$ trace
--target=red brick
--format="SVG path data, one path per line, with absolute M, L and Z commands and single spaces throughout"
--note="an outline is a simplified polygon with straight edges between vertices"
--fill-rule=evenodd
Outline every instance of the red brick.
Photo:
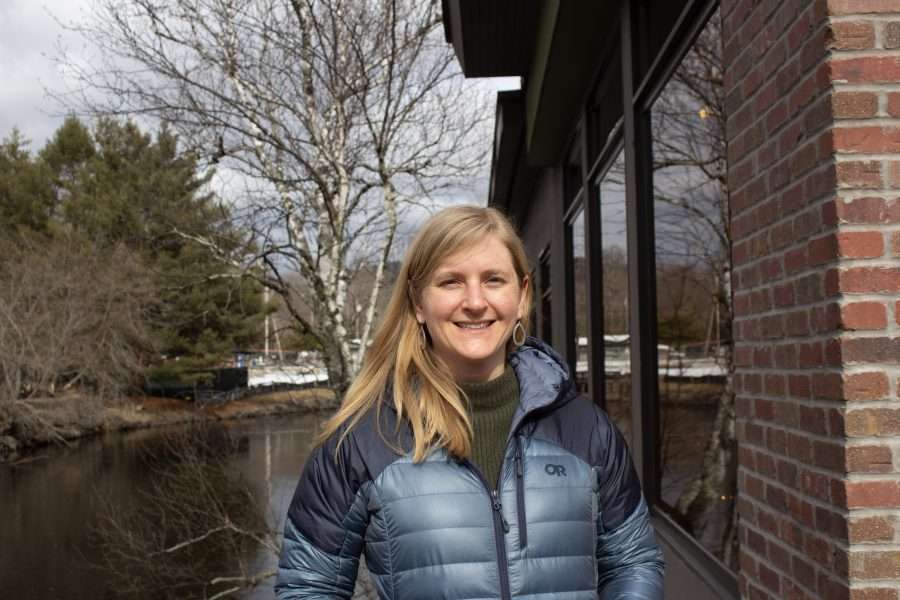
M 886 204 L 885 210 L 884 221 L 886 223 L 900 223 L 900 198 L 895 198 Z
M 851 330 L 878 330 L 886 328 L 887 324 L 887 310 L 885 305 L 879 302 L 857 302 L 843 306 L 841 312 L 841 317 L 844 328 Z
M 889 517 L 881 516 L 876 516 L 872 517 L 862 517 L 850 518 L 848 524 L 849 543 L 874 542 L 892 542 L 895 534 L 895 521 Z
M 809 398 L 812 393 L 812 389 L 810 385 L 810 379 L 808 375 L 788 375 L 788 391 L 790 395 L 796 398 Z
M 890 392 L 888 376 L 882 371 L 876 371 L 874 372 L 869 372 L 849 374 L 844 376 L 843 389 L 844 400 L 852 401 L 856 401 L 879 400 L 887 397 Z
M 845 416 L 845 423 L 847 435 L 853 437 L 892 436 L 900 435 L 900 409 L 877 408 L 879 409 L 865 409 L 848 411 Z
M 900 92 L 892 92 L 887 94 L 887 111 L 889 116 L 896 117 L 900 116 Z
M 804 541 L 804 548 L 809 558 L 822 567 L 830 567 L 832 562 L 833 553 L 830 541 L 813 534 L 806 534 Z
M 861 588 L 856 587 L 851 590 L 851 594 L 849 600 L 896 600 L 900 599 L 900 591 L 892 587 L 883 587 Z
M 835 224 L 841 223 L 856 224 L 875 224 L 886 222 L 886 202 L 884 198 L 878 197 L 864 197 L 860 198 L 847 200 L 837 200 L 834 204 L 837 222 Z
M 838 253 L 841 257 L 850 258 L 874 258 L 882 256 L 884 252 L 884 238 L 881 232 L 874 231 L 872 232 L 845 232 L 837 234 L 837 245 Z
M 898 11 L 896 0 L 827 0 L 827 8 L 830 15 L 852 15 L 874 13 L 892 13 Z
M 858 267 L 840 270 L 838 274 L 839 288 L 844 293 L 893 293 L 900 292 L 900 267 Z
M 856 551 L 850 557 L 850 577 L 866 580 L 889 579 L 900 579 L 900 551 L 873 551 Z
M 894 257 L 900 257 L 900 232 L 894 232 L 891 237 L 891 255 Z
M 863 473 L 893 473 L 892 454 L 891 448 L 885 445 L 867 445 L 865 446 L 856 446 L 848 447 L 846 451 L 846 465 L 848 472 Z
M 780 594 L 781 584 L 781 579 L 777 572 L 769 568 L 766 564 L 761 562 L 758 567 L 759 579 L 763 586 L 776 594 Z
M 894 188 L 900 187 L 900 161 L 889 161 L 889 168 L 888 177 L 889 187 Z
M 841 356 L 845 362 L 858 362 L 881 363 L 900 364 L 900 338 L 873 337 L 871 338 L 847 338 L 841 340 Z
M 829 64 L 830 68 L 830 74 L 832 81 L 854 84 L 861 83 L 865 84 L 876 83 L 892 83 L 900 79 L 900 57 L 874 56 L 867 57 L 839 58 L 832 59 Z M 866 2 L 870 0 L 860 0 Z
M 833 23 L 831 28 L 829 44 L 832 49 L 841 50 L 860 50 L 873 48 L 875 43 L 875 28 L 873 22 L 847 21 Z
M 887 49 L 895 49 L 900 48 L 900 22 L 893 21 L 895 22 L 889 22 L 884 24 L 883 33 L 883 47 Z
M 881 173 L 881 164 L 877 161 L 845 161 L 837 164 L 836 166 L 838 185 L 843 188 L 879 188 L 883 185 Z
M 771 428 L 766 433 L 766 447 L 767 449 L 780 455 L 786 454 L 787 450 L 787 435 L 785 431 L 777 428 Z M 760 456 L 756 458 L 760 461 Z
M 807 496 L 827 502 L 830 498 L 830 481 L 828 477 L 818 472 L 807 469 L 802 469 L 799 476 L 800 488 Z
M 840 400 L 842 397 L 842 378 L 840 373 L 827 373 L 817 372 L 812 375 L 812 391 L 813 397 L 828 400 Z
M 748 547 L 761 556 L 765 558 L 766 548 L 766 538 L 761 534 L 752 529 L 748 528 L 746 531 Z
M 830 303 L 826 305 L 814 307 L 809 311 L 811 330 L 816 333 L 834 332 L 841 327 L 840 316 L 840 306 L 836 303 Z M 826 277 L 826 285 L 827 287 L 829 277 Z M 832 296 L 832 291 L 827 293 Z
M 784 490 L 780 487 L 772 485 L 766 485 L 765 499 L 768 505 L 778 512 L 786 513 L 787 509 L 787 496 Z
M 784 260 L 786 273 L 791 274 L 799 272 L 807 267 L 807 251 L 805 247 L 797 249 L 786 252 Z
M 848 481 L 844 483 L 846 491 L 848 508 L 900 508 L 900 482 L 894 481 Z
M 826 262 L 836 260 L 838 253 L 838 246 L 836 236 L 830 234 L 808 241 L 808 260 L 810 266 L 817 266 Z M 804 236 L 796 236 L 801 239 Z
M 838 118 L 870 118 L 877 116 L 878 106 L 878 98 L 876 93 L 872 92 L 835 92 L 832 96 L 832 108 L 834 116 Z
M 866 126 L 842 127 L 833 129 L 833 138 L 836 151 L 846 153 L 866 153 L 870 154 L 893 153 L 900 151 L 900 127 Z
M 839 444 L 825 442 L 817 440 L 813 442 L 813 464 L 823 469 L 841 473 L 846 472 L 846 462 L 843 445 Z M 826 433 L 822 432 L 823 436 Z

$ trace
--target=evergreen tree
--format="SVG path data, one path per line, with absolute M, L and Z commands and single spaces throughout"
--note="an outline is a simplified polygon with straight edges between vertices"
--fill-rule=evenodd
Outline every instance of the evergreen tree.
M 41 163 L 33 160 L 27 149 L 28 141 L 23 138 L 18 130 L 14 129 L 11 134 L 0 143 L 0 230 L 7 233 L 12 231 L 27 230 L 39 232 L 47 232 L 52 204 L 52 188 L 48 171 Z
M 120 243 L 138 252 L 152 269 L 162 302 L 152 324 L 164 360 L 155 368 L 154 376 L 189 378 L 191 371 L 220 364 L 235 348 L 248 345 L 258 337 L 264 312 L 261 288 L 220 262 L 207 248 L 183 236 L 215 237 L 238 244 L 241 235 L 228 225 L 228 214 L 206 187 L 210 175 L 198 176 L 195 158 L 178 154 L 177 139 L 165 126 L 153 137 L 142 132 L 135 123 L 106 119 L 99 120 L 91 136 L 78 120 L 70 117 L 40 154 L 52 177 L 62 224 L 91 240 L 112 247 Z

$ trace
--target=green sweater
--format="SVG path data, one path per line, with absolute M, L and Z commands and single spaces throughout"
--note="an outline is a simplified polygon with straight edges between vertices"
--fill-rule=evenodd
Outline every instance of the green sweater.
M 518 405 L 519 397 L 519 384 L 513 369 L 507 365 L 502 376 L 483 383 L 464 383 L 459 385 L 468 398 L 474 432 L 471 461 L 480 469 L 492 489 L 496 487 L 507 438 L 513 415 Z

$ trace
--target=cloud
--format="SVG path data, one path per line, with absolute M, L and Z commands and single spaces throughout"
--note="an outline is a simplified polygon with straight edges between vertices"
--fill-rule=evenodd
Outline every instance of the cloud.
M 0 88 L 0 137 L 8 136 L 13 127 L 18 127 L 24 136 L 32 141 L 31 149 L 36 151 L 62 122 L 62 117 L 55 115 L 62 109 L 46 95 L 45 89 L 62 90 L 65 83 L 64 77 L 52 60 L 57 44 L 63 44 L 73 51 L 82 45 L 82 41 L 64 29 L 59 21 L 71 22 L 82 17 L 89 8 L 89 0 L 48 0 L 42 3 L 31 0 L 1 0 L 0 5 L 0 81 L 4 82 Z

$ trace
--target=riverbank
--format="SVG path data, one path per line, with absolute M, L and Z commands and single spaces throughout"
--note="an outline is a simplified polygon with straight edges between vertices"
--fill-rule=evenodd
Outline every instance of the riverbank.
M 0 431 L 0 463 L 22 460 L 37 449 L 48 444 L 63 443 L 102 433 L 207 421 L 241 419 L 271 415 L 334 410 L 336 406 L 333 393 L 329 389 L 316 388 L 299 390 L 285 390 L 261 394 L 217 405 L 198 406 L 192 402 L 169 398 L 151 397 L 131 398 L 112 406 L 99 406 L 89 398 L 72 396 L 34 401 L 31 408 L 47 426 L 32 432 L 15 431 Z

